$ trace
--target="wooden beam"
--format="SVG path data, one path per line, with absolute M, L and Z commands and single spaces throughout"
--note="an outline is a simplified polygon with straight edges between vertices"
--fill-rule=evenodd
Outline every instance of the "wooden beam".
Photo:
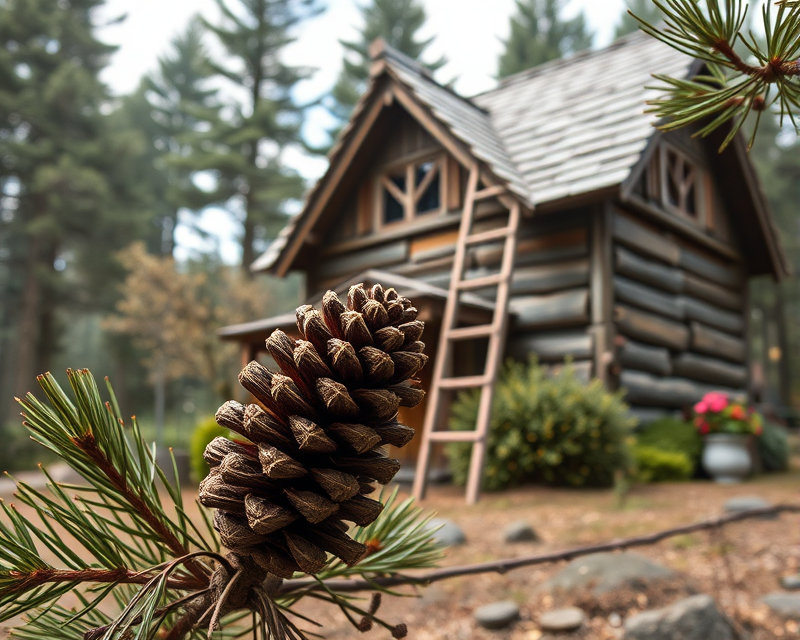
M 684 292 L 711 303 L 715 304 L 738 311 L 743 310 L 743 297 L 737 292 L 709 282 L 692 274 L 684 274 Z
M 644 283 L 652 285 L 669 292 L 678 293 L 684 290 L 684 273 L 678 268 L 672 267 L 648 260 L 622 247 L 617 246 L 614 251 L 616 272 Z
M 569 291 L 542 296 L 530 296 L 515 298 L 512 302 L 512 309 L 516 314 L 514 327 L 516 331 L 523 328 L 585 323 L 589 322 L 588 304 L 589 298 L 589 289 L 577 289 Z
M 744 340 L 736 338 L 701 324 L 693 320 L 691 324 L 691 341 L 692 349 L 704 353 L 720 357 L 726 360 L 740 363 L 746 361 L 746 350 Z
M 682 323 L 667 319 L 661 316 L 637 310 L 618 304 L 615 308 L 615 320 L 618 331 L 625 335 L 648 343 L 667 347 L 680 351 L 687 349 L 689 342 L 689 329 Z
M 591 221 L 590 272 L 590 283 L 591 299 L 590 306 L 593 340 L 594 345 L 593 364 L 594 375 L 605 383 L 609 382 L 609 366 L 614 358 L 613 294 L 611 283 L 613 275 L 613 263 L 611 230 L 613 213 L 607 205 L 599 205 L 593 210 Z
M 741 336 L 745 328 L 745 321 L 741 312 L 736 313 L 720 309 L 695 298 L 688 296 L 680 296 L 680 304 L 685 313 L 686 318 L 699 321 L 710 326 Z
M 618 359 L 623 368 L 629 368 L 653 373 L 664 376 L 672 374 L 672 364 L 669 350 L 665 348 L 652 346 L 625 339 L 618 351 Z
M 628 304 L 677 320 L 681 320 L 686 316 L 678 296 L 669 294 L 617 275 L 613 280 L 613 288 L 617 299 Z
M 745 389 L 747 385 L 748 374 L 745 366 L 734 364 L 706 356 L 687 352 L 674 356 L 672 364 L 674 373 L 680 376 L 714 384 L 721 384 L 733 387 L 737 389 Z
M 626 402 L 635 405 L 680 408 L 689 406 L 700 400 L 705 393 L 709 390 L 708 386 L 692 381 L 681 378 L 669 377 L 662 378 L 643 372 L 631 370 L 623 370 L 620 379 L 620 384 L 626 391 Z
M 536 355 L 541 362 L 562 361 L 568 357 L 576 359 L 590 359 L 593 354 L 592 336 L 584 330 L 564 331 L 527 333 L 529 332 L 518 333 L 509 337 L 509 353 L 517 359 L 524 360 L 531 355 Z
M 632 218 L 620 209 L 615 209 L 613 221 L 613 236 L 618 242 L 635 250 L 677 267 L 680 260 L 680 248 L 676 243 L 662 234 L 648 228 Z

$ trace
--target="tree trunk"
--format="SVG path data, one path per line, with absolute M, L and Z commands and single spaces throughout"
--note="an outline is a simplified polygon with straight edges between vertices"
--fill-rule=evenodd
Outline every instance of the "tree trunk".
M 776 327 L 777 341 L 780 353 L 780 357 L 777 363 L 778 377 L 778 387 L 780 402 L 784 407 L 791 406 L 792 387 L 791 383 L 790 350 L 786 326 L 787 322 L 785 305 L 784 301 L 785 293 L 784 289 L 785 285 L 781 283 L 775 283 L 775 305 L 774 312 Z

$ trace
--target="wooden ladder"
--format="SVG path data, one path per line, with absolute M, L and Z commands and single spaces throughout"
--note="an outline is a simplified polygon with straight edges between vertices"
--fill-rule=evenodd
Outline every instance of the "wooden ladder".
M 468 505 L 476 503 L 480 492 L 494 388 L 502 361 L 508 324 L 508 305 L 520 217 L 520 205 L 514 202 L 509 209 L 507 226 L 478 233 L 472 233 L 476 202 L 506 194 L 505 186 L 493 186 L 478 190 L 479 176 L 477 167 L 473 166 L 470 171 L 463 214 L 461 220 L 448 296 L 445 307 L 434 370 L 426 411 L 422 440 L 415 475 L 413 493 L 418 500 L 423 499 L 426 493 L 432 446 L 437 443 L 460 442 L 473 442 L 466 497 Z M 443 415 L 444 393 L 480 387 L 481 393 L 475 431 L 453 431 L 437 429 L 437 422 Z M 460 298 L 463 292 L 490 287 L 498 287 L 491 324 L 456 328 Z M 484 373 L 478 376 L 453 377 L 453 349 L 456 342 L 489 337 L 489 341 Z M 468 250 L 480 245 L 504 240 L 499 274 L 464 280 L 464 269 Z

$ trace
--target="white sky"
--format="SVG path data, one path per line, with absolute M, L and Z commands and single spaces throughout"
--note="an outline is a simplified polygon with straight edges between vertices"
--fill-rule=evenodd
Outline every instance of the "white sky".
M 445 81 L 456 77 L 455 89 L 465 95 L 471 95 L 492 87 L 503 38 L 507 37 L 510 16 L 515 8 L 514 0 L 423 0 L 429 18 L 422 35 L 436 38 L 425 55 L 432 60 L 444 55 L 450 62 L 438 72 Z M 184 29 L 189 19 L 198 12 L 214 23 L 219 15 L 215 0 L 107 0 L 103 15 L 108 20 L 126 14 L 124 22 L 103 27 L 100 31 L 101 40 L 120 47 L 102 77 L 116 95 L 125 94 L 135 89 L 141 76 L 156 67 L 158 57 L 168 51 L 170 40 Z M 297 41 L 287 48 L 285 58 L 290 64 L 314 67 L 318 71 L 297 89 L 297 100 L 309 102 L 326 94 L 334 83 L 340 68 L 343 51 L 338 41 L 355 37 L 360 21 L 359 7 L 369 0 L 327 0 L 325 13 L 298 26 Z M 568 15 L 583 9 L 596 33 L 595 46 L 602 46 L 610 41 L 614 26 L 624 6 L 624 0 L 573 0 L 568 7 Z M 238 231 L 223 211 L 211 210 L 203 215 L 199 225 L 214 236 L 224 260 L 238 262 L 238 250 L 235 235 Z M 307 141 L 317 144 L 325 140 L 325 132 L 331 125 L 330 115 L 321 108 L 310 111 L 304 132 Z M 326 169 L 326 161 L 294 152 L 285 159 L 311 182 L 319 177 Z M 210 240 L 203 240 L 186 225 L 180 225 L 176 235 L 182 250 L 208 248 Z

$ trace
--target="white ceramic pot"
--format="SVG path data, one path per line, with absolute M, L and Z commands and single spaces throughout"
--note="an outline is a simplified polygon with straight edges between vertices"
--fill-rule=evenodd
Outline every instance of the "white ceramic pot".
M 748 446 L 748 435 L 717 433 L 706 435 L 702 458 L 703 469 L 717 482 L 730 484 L 741 482 L 750 472 L 752 468 L 752 462 Z

